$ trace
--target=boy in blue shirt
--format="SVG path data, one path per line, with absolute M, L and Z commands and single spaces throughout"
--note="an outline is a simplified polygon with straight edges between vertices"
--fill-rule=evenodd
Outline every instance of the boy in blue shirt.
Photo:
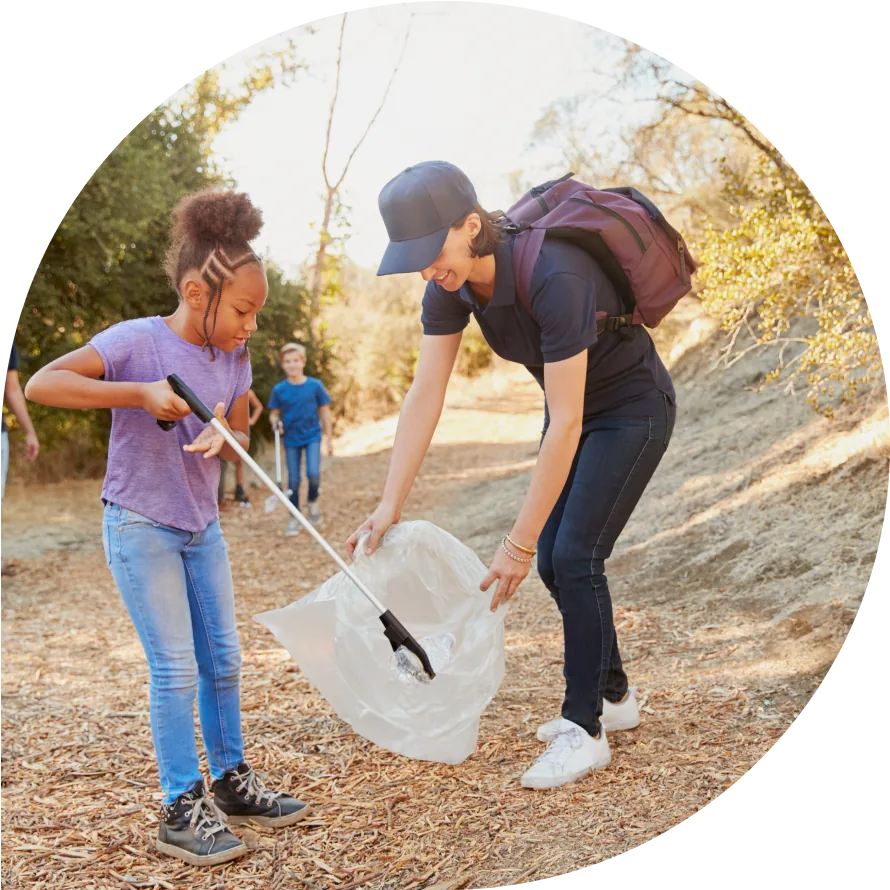
M 299 492 L 302 458 L 305 451 L 308 483 L 308 512 L 310 521 L 317 525 L 322 519 L 317 501 L 320 487 L 320 463 L 322 434 L 325 439 L 327 454 L 332 455 L 332 420 L 329 406 L 331 398 L 320 380 L 305 375 L 306 353 L 302 345 L 288 342 L 280 350 L 280 363 L 287 378 L 274 387 L 268 405 L 272 427 L 280 423 L 283 434 L 288 474 L 288 484 L 292 492 L 291 501 L 299 510 Z M 285 535 L 292 536 L 300 532 L 300 524 L 291 516 Z

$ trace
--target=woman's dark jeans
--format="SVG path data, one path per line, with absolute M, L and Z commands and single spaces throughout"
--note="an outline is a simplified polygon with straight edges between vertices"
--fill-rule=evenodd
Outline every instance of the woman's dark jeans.
M 595 735 L 599 733 L 603 696 L 616 703 L 627 693 L 628 683 L 620 658 L 614 625 L 611 595 L 603 566 L 666 450 L 673 431 L 676 409 L 665 395 L 663 410 L 653 417 L 599 416 L 589 431 L 582 434 L 568 480 L 540 536 L 537 557 L 539 574 L 556 602 L 563 617 L 565 649 L 564 666 L 566 689 L 561 715 Z

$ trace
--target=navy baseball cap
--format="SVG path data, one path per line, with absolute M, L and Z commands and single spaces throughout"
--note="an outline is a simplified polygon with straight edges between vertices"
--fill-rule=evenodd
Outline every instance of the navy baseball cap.
M 466 175 L 452 164 L 441 161 L 427 161 L 407 168 L 387 183 L 380 192 L 378 204 L 390 240 L 377 272 L 377 276 L 421 271 L 431 265 L 441 251 L 447 237 L 450 227 L 472 212 L 477 202 L 475 190 Z

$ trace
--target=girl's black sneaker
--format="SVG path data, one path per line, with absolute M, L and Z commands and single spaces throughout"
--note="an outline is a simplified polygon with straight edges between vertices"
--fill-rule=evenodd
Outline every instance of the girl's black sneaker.
M 208 794 L 202 779 L 187 792 L 181 795 L 171 804 L 162 807 L 159 829 L 155 845 L 159 852 L 182 860 L 190 864 L 212 866 L 237 858 L 248 852 L 247 846 L 227 827 L 224 815 Z
M 233 769 L 227 770 L 222 777 L 212 783 L 211 788 L 216 806 L 224 813 L 230 825 L 249 821 L 268 827 L 284 827 L 302 820 L 308 815 L 310 809 L 307 804 L 284 792 L 268 790 L 255 772 L 246 762 L 241 762 Z

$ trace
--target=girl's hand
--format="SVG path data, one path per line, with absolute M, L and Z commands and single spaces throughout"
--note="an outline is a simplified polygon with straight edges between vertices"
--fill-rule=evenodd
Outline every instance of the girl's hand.
M 25 446 L 25 459 L 28 461 L 34 461 L 39 456 L 40 446 L 36 433 L 31 432 L 26 435 Z
M 175 393 L 169 383 L 165 380 L 160 380 L 155 382 L 144 384 L 142 393 L 143 397 L 142 407 L 153 416 L 160 420 L 175 421 L 182 419 L 192 412 L 188 404 Z
M 506 603 L 515 593 L 520 584 L 526 577 L 530 570 L 530 563 L 516 561 L 512 559 L 499 547 L 493 559 L 488 573 L 480 585 L 480 590 L 484 592 L 497 580 L 497 586 L 490 604 L 490 611 L 495 612 L 499 605 Z
M 195 439 L 191 444 L 183 446 L 183 450 L 190 453 L 204 452 L 204 458 L 208 459 L 217 456 L 226 444 L 225 438 L 212 426 L 208 425 Z M 224 415 L 225 403 L 219 402 L 214 409 L 214 415 L 227 429 L 231 430 Z
M 326 439 L 326 452 L 327 456 L 333 456 L 334 453 L 332 437 L 328 436 Z
M 400 510 L 392 506 L 381 503 L 371 515 L 353 533 L 346 542 L 346 548 L 349 558 L 353 559 L 358 540 L 364 533 L 370 531 L 370 536 L 366 546 L 366 554 L 370 556 L 377 548 L 382 537 L 388 529 L 400 520 Z

